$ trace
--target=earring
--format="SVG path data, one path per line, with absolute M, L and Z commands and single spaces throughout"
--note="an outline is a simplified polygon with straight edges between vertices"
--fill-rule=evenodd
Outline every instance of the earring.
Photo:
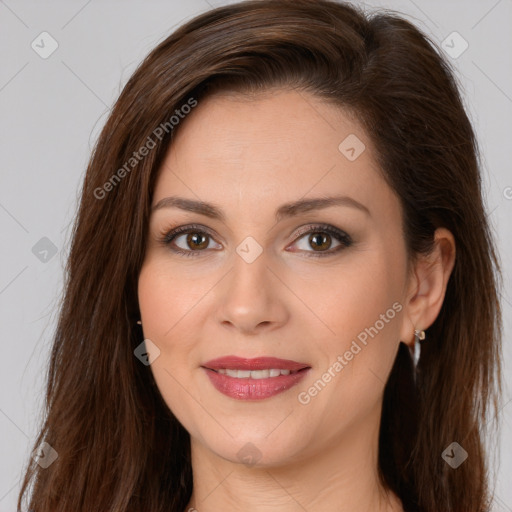
M 425 338 L 425 331 L 423 330 L 416 330 L 415 328 L 414 333 L 415 339 L 414 348 L 413 359 L 415 367 L 417 366 L 420 357 L 421 351 L 421 344 L 420 344 Z
M 136 323 L 139 325 L 142 325 L 141 319 L 140 321 L 139 319 Z

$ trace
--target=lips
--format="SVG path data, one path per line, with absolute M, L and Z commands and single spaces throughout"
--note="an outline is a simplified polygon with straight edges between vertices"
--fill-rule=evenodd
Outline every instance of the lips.
M 301 363 L 296 361 L 283 359 L 272 357 L 261 357 L 250 359 L 242 358 L 235 356 L 227 356 L 215 359 L 214 359 L 207 362 L 202 365 L 205 368 L 217 371 L 221 369 L 232 370 L 252 371 L 276 369 L 289 370 L 293 372 L 311 367 L 306 363 Z
M 295 386 L 306 376 L 311 367 L 304 363 L 272 357 L 263 357 L 251 359 L 247 359 L 234 356 L 227 356 L 206 362 L 202 367 L 210 381 L 217 390 L 228 397 L 240 400 L 260 400 L 273 397 Z

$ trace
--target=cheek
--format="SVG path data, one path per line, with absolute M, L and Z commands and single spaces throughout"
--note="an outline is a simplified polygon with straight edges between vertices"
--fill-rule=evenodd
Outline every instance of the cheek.
M 153 259 L 143 265 L 138 279 L 138 294 L 140 310 L 143 323 L 144 335 L 160 344 L 165 344 L 172 339 L 175 332 L 180 329 L 180 325 L 186 317 L 200 301 L 208 289 L 207 279 L 192 279 L 180 272 L 170 271 L 167 264 L 163 264 L 155 259 Z
M 403 286 L 403 256 L 390 251 L 374 249 L 355 253 L 352 259 L 336 269 L 332 268 L 322 279 L 315 281 L 317 286 L 311 287 L 308 302 L 314 306 L 314 311 L 329 329 L 320 345 L 326 356 L 319 371 L 327 370 L 341 356 L 344 360 L 344 369 L 336 373 L 341 377 L 336 381 L 345 389 L 359 390 L 355 396 L 361 392 L 372 372 L 381 380 L 385 382 L 394 360 L 398 346 L 400 327 L 400 313 L 402 309 L 400 292 Z
M 341 263 L 310 274 L 303 272 L 295 272 L 300 278 L 295 281 L 293 289 L 315 315 L 310 317 L 321 326 L 319 319 L 325 327 L 324 333 L 342 347 L 361 331 L 375 323 L 392 305 L 400 296 L 400 290 L 402 285 L 400 269 L 401 262 L 397 255 L 388 254 L 376 248 L 354 252 Z
M 168 277 L 164 273 L 158 272 L 158 268 L 151 263 L 143 266 L 139 278 L 138 289 L 139 303 L 144 332 L 144 336 L 153 340 L 162 340 L 162 334 L 172 327 L 177 315 L 179 315 L 179 303 L 176 299 L 176 292 Z
M 157 261 L 151 260 L 144 264 L 139 275 L 138 288 L 139 304 L 143 326 L 144 338 L 149 339 L 157 345 L 160 351 L 159 356 L 152 362 L 150 367 L 157 386 L 164 401 L 181 422 L 188 413 L 189 401 L 183 400 L 183 391 L 189 383 L 190 368 L 187 367 L 188 354 L 194 341 L 187 326 L 187 315 L 198 301 L 201 295 L 191 291 L 196 287 L 190 285 L 190 280 L 162 268 Z
M 315 416 L 312 411 L 321 411 L 325 425 L 334 425 L 341 429 L 375 412 L 394 361 L 398 347 L 401 304 L 399 292 L 401 288 L 400 257 L 395 260 L 378 251 L 368 251 L 357 256 L 357 264 L 347 265 L 346 270 L 340 269 L 329 273 L 329 280 L 324 283 L 324 293 L 315 293 L 309 297 L 318 315 L 331 330 L 317 340 L 317 346 L 323 354 L 314 380 L 299 390 L 311 395 L 311 418 Z
M 139 303 L 143 328 L 144 338 L 152 341 L 160 351 L 159 356 L 151 363 L 151 368 L 159 389 L 169 405 L 176 400 L 170 398 L 180 386 L 176 384 L 188 382 L 186 375 L 190 370 L 188 366 L 188 355 L 194 345 L 193 333 L 190 327 L 191 312 L 200 300 L 202 294 L 197 292 L 197 286 L 191 286 L 190 281 L 174 272 L 169 272 L 168 268 L 162 269 L 162 265 L 153 260 L 143 266 L 139 277 L 138 288 Z

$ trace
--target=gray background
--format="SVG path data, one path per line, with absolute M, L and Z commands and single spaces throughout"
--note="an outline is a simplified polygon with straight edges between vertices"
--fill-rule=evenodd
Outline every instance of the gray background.
M 110 108 L 135 67 L 151 49 L 181 23 L 210 8 L 232 2 L 208 0 L 168 1 L 34 1 L 0 0 L 1 65 L 0 69 L 1 147 L 0 227 L 2 235 L 0 254 L 0 324 L 2 332 L 2 349 L 0 380 L 0 512 L 14 510 L 22 470 L 34 440 L 43 398 L 49 347 L 54 329 L 71 224 L 77 204 L 77 196 L 91 150 Z M 507 382 L 502 405 L 501 438 L 488 440 L 498 444 L 500 454 L 494 467 L 493 482 L 496 486 L 495 511 L 512 511 L 512 397 L 512 351 L 509 334 L 512 320 L 510 282 L 512 255 L 509 225 L 512 211 L 512 175 L 510 171 L 512 123 L 512 30 L 512 0 L 451 1 L 374 0 L 363 3 L 367 8 L 384 7 L 397 10 L 440 43 L 444 40 L 456 51 L 462 49 L 461 42 L 449 35 L 457 31 L 470 46 L 459 56 L 450 60 L 455 64 L 469 114 L 477 131 L 484 159 L 483 180 L 490 220 L 495 230 L 503 264 L 505 288 L 503 294 L 505 371 Z M 30 46 L 44 30 L 58 42 L 58 49 L 45 60 Z M 45 49 L 51 48 L 46 38 Z

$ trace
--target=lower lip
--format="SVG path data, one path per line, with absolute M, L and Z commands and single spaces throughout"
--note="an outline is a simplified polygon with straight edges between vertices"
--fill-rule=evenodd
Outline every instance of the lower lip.
M 307 374 L 310 368 L 303 369 L 293 374 L 279 376 L 262 379 L 240 378 L 234 378 L 224 374 L 220 374 L 210 369 L 203 367 L 212 383 L 217 390 L 229 397 L 240 400 L 260 400 L 274 396 L 289 389 L 300 382 Z

